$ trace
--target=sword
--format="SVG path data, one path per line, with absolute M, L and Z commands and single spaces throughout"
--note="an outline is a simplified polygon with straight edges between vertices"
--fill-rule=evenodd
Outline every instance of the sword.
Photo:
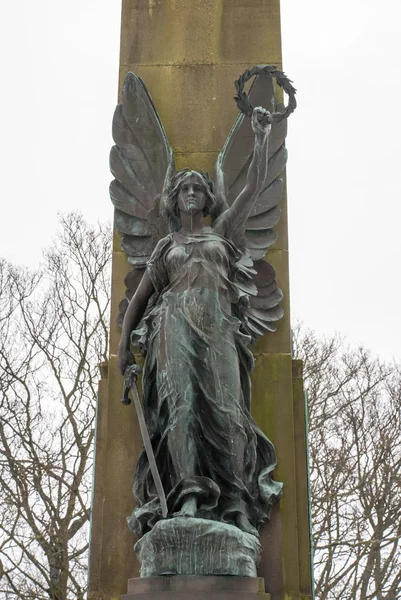
M 135 363 L 126 368 L 124 374 L 124 390 L 121 402 L 125 405 L 129 405 L 131 402 L 129 395 L 130 390 L 132 396 L 137 414 L 140 429 L 145 450 L 149 463 L 150 469 L 159 499 L 162 511 L 163 518 L 166 518 L 168 513 L 166 498 L 159 472 L 157 466 L 155 457 L 151 443 L 144 416 L 142 404 L 140 399 L 136 381 L 138 376 L 142 371 L 141 367 Z

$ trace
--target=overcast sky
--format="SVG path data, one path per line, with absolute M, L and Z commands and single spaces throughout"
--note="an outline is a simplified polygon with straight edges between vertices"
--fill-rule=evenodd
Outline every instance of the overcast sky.
M 400 193 L 401 87 L 400 0 L 281 0 L 284 68 L 297 86 L 299 107 L 290 120 L 288 179 L 290 214 L 291 294 L 292 314 L 320 333 L 344 332 L 352 344 L 363 344 L 385 358 L 401 358 L 401 270 Z M 0 254 L 16 262 L 35 267 L 41 259 L 42 248 L 49 243 L 57 227 L 57 213 L 80 209 L 88 220 L 110 220 L 108 153 L 111 144 L 110 125 L 117 95 L 120 13 L 120 0 L 21 0 L 14 2 L 1 3 L 0 47 L 1 75 L 0 113 L 1 127 L 0 158 L 2 196 L 0 226 Z

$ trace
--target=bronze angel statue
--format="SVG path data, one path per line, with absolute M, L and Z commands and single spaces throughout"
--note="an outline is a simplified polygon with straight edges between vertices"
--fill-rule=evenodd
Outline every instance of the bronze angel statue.
M 253 109 L 251 119 L 240 114 L 217 161 L 215 184 L 205 172 L 186 169 L 175 172 L 172 152 L 159 117 L 143 81 L 130 72 L 125 79 L 121 104 L 117 106 L 113 122 L 114 147 L 111 152 L 111 169 L 115 179 L 111 185 L 111 197 L 115 207 L 115 224 L 122 237 L 121 245 L 134 269 L 126 277 L 127 296 L 120 304 L 122 331 L 117 363 L 122 373 L 134 361 L 130 345 L 140 345 L 145 355 L 142 384 L 144 412 L 154 454 L 167 500 L 169 516 L 194 517 L 227 523 L 255 536 L 281 494 L 282 484 L 271 478 L 277 459 L 273 445 L 256 424 L 250 413 L 253 357 L 248 345 L 267 331 L 274 331 L 283 312 L 279 305 L 283 295 L 277 286 L 272 266 L 263 260 L 267 249 L 277 238 L 272 228 L 279 221 L 283 183 L 279 176 L 285 165 L 286 119 L 274 120 L 274 91 L 270 73 L 262 73 L 254 80 L 249 96 L 258 107 Z M 134 483 L 136 506 L 129 521 L 130 528 L 139 536 L 145 535 L 162 517 L 160 503 L 150 471 L 148 456 L 143 452 L 138 460 Z

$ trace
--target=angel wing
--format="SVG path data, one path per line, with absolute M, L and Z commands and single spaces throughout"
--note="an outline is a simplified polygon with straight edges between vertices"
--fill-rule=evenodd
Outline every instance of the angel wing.
M 122 92 L 122 103 L 117 105 L 113 119 L 112 133 L 115 144 L 110 152 L 110 169 L 115 179 L 110 183 L 110 196 L 115 208 L 114 221 L 116 228 L 122 235 L 121 246 L 128 258 L 128 262 L 134 266 L 125 279 L 126 296 L 119 306 L 119 316 L 117 320 L 121 325 L 128 304 L 142 277 L 144 267 L 159 239 L 167 233 L 165 221 L 160 216 L 159 205 L 164 186 L 174 170 L 173 154 L 159 117 L 144 83 L 140 78 L 130 72 L 125 79 Z
M 269 160 L 267 173 L 262 190 L 253 207 L 245 226 L 245 231 L 239 233 L 239 245 L 243 251 L 243 256 L 238 265 L 240 278 L 244 289 L 250 295 L 250 303 L 244 314 L 244 324 L 247 331 L 254 341 L 267 331 L 275 331 L 277 321 L 285 314 L 279 305 L 283 295 L 276 282 L 274 269 L 269 263 L 263 260 L 269 247 L 277 240 L 277 234 L 273 228 L 280 220 L 281 210 L 278 205 L 283 193 L 283 180 L 279 177 L 285 166 L 287 159 L 287 153 L 284 144 L 287 131 L 287 118 L 279 122 L 274 121 L 269 138 Z M 218 158 L 216 168 L 216 191 L 230 206 L 245 186 L 248 169 L 253 156 L 254 137 L 250 119 L 241 113 L 237 119 Z M 249 93 L 249 98 L 254 106 L 262 106 L 272 112 L 283 109 L 281 105 L 276 106 L 273 79 L 269 74 L 263 74 L 255 78 Z

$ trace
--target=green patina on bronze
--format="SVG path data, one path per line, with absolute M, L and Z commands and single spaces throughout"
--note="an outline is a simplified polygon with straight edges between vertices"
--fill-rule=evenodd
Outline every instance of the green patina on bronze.
M 235 104 L 222 92 L 229 89 L 234 79 L 249 65 L 268 62 L 281 67 L 279 0 L 243 4 L 230 1 L 168 0 L 154 4 L 151 12 L 147 0 L 123 0 L 120 89 L 126 72 L 131 69 L 145 79 L 159 110 L 174 149 L 177 168 L 200 168 L 211 172 L 227 131 L 235 117 Z M 109 379 L 102 384 L 99 410 L 103 410 L 104 433 L 97 455 L 101 481 L 97 514 L 93 514 L 91 558 L 90 600 L 115 600 L 125 591 L 127 579 L 138 575 L 138 568 L 133 559 L 132 538 L 127 530 L 124 516 L 130 513 L 132 506 L 131 486 L 125 475 L 132 472 L 142 445 L 135 419 L 128 420 L 125 406 L 118 406 L 122 387 L 122 379 L 117 370 L 114 356 L 117 350 L 120 332 L 115 323 L 119 303 L 124 294 L 124 278 L 129 268 L 119 246 L 119 235 L 114 246 L 111 329 L 111 358 L 109 366 Z M 286 314 L 274 335 L 265 337 L 256 345 L 257 361 L 253 377 L 253 415 L 265 432 L 274 440 L 279 458 L 277 477 L 285 481 L 285 495 L 281 502 L 283 533 L 282 555 L 283 575 L 278 598 L 300 598 L 303 565 L 308 561 L 309 548 L 300 545 L 297 522 L 298 505 L 306 504 L 307 499 L 297 494 L 294 475 L 296 471 L 289 310 L 286 202 L 284 197 L 281 202 L 283 213 L 279 228 L 279 239 L 269 253 L 269 259 L 276 269 L 278 284 L 284 292 Z M 177 90 L 189 89 L 191 84 L 200 94 L 177 94 Z M 259 15 L 255 23 L 248 15 L 254 10 Z M 262 559 L 261 574 L 265 573 L 265 563 Z M 269 554 L 269 546 L 264 546 L 264 553 Z

